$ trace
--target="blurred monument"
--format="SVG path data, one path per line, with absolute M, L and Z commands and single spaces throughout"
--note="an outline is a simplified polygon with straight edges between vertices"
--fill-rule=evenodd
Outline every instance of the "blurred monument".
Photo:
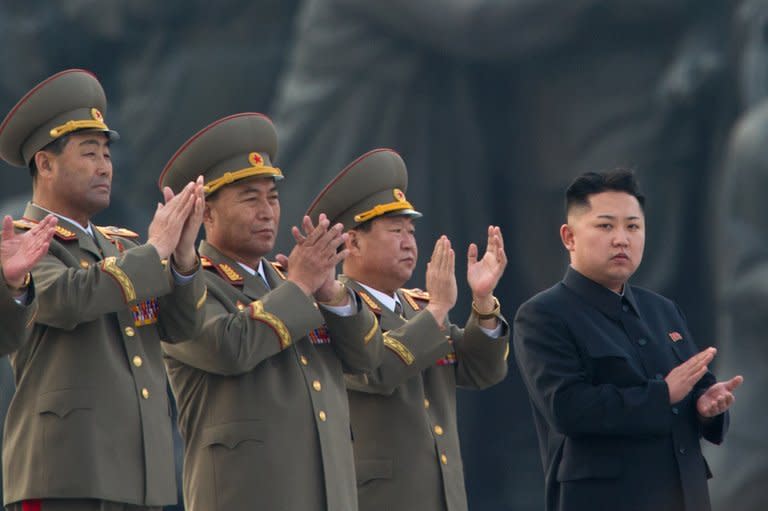
M 768 42 L 768 0 L 744 0 L 733 22 L 738 44 L 735 75 L 739 94 L 739 108 L 743 112 L 733 129 L 717 186 L 718 200 L 717 246 L 718 354 L 715 361 L 717 373 L 723 377 L 743 373 L 745 381 L 732 408 L 730 433 L 723 447 L 706 453 L 716 477 L 710 482 L 713 511 L 763 511 L 768 503 L 768 418 L 766 393 L 768 378 L 765 366 L 768 355 L 768 218 L 768 206 L 765 199 L 768 188 Z

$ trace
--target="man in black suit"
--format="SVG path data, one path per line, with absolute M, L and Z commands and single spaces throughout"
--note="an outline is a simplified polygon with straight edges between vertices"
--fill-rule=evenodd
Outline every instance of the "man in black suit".
M 740 375 L 719 384 L 707 368 L 717 351 L 711 347 L 699 352 L 677 304 L 653 292 L 626 284 L 642 260 L 645 239 L 644 202 L 632 172 L 620 171 L 605 174 L 587 173 L 577 178 L 566 191 L 567 223 L 560 228 L 561 239 L 571 258 L 564 280 L 521 305 L 514 323 L 514 346 L 516 359 L 531 399 L 545 473 L 546 511 L 573 511 L 606 509 L 628 511 L 709 511 L 707 480 L 710 474 L 700 448 L 700 437 L 720 444 L 728 426 L 727 410 L 734 399 L 732 391 L 744 381 Z

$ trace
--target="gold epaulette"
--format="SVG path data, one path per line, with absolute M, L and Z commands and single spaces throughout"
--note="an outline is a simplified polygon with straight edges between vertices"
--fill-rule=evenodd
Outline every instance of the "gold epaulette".
M 213 268 L 214 264 L 211 260 L 211 259 L 205 256 L 200 256 L 201 264 L 203 268 Z
M 280 263 L 276 261 L 269 261 L 270 264 L 278 275 L 282 280 L 286 280 L 286 278 L 285 273 L 284 275 L 285 270 L 284 266 Z
M 21 218 L 23 219 L 14 220 L 13 224 L 15 228 L 27 230 L 32 228 L 33 226 L 37 224 L 37 222 L 29 220 L 25 218 Z
M 66 241 L 77 239 L 77 233 L 60 225 L 56 225 L 55 230 L 55 236 L 60 239 Z M 23 218 L 18 220 L 14 220 L 14 226 L 19 229 L 23 229 L 27 230 L 32 228 L 40 222 L 27 218 Z
M 244 277 L 233 268 L 233 267 L 226 263 L 219 263 L 214 266 L 220 275 L 220 276 L 233 285 L 243 285 L 244 281 Z
M 381 315 L 382 311 L 378 304 L 373 300 L 369 294 L 362 290 L 357 290 L 356 293 L 373 313 L 377 315 Z
M 400 289 L 403 293 L 417 300 L 426 301 L 428 302 L 430 300 L 430 296 L 428 292 L 422 290 L 417 288 L 413 288 L 411 289 Z
M 429 293 L 417 288 L 411 289 L 401 289 L 403 296 L 413 310 L 417 311 L 421 310 L 421 306 L 415 301 L 417 300 L 425 302 L 429 302 L 430 298 Z
M 103 235 L 109 239 L 113 236 L 128 238 L 138 238 L 140 235 L 131 230 L 114 226 L 93 226 Z

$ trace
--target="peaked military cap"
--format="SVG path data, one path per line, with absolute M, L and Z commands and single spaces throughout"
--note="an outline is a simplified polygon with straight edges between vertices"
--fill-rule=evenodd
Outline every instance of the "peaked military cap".
M 204 128 L 193 136 L 179 148 L 166 165 L 161 174 L 158 183 L 160 188 L 168 186 L 175 192 L 179 192 L 188 182 L 196 179 L 198 175 L 204 175 L 205 184 L 204 190 L 207 197 L 223 186 L 247 178 L 259 176 L 283 179 L 282 171 L 272 165 L 277 149 L 277 133 L 270 119 L 262 114 L 249 112 L 232 115 L 218 120 Z
M 76 131 L 91 130 L 104 132 L 112 140 L 119 138 L 117 132 L 109 129 L 104 119 L 107 103 L 103 88 L 95 76 L 91 72 L 80 69 L 70 69 L 55 74 L 37 85 L 24 96 L 11 110 L 0 125 L 0 158 L 15 166 L 27 167 L 36 153 L 52 142 L 61 137 Z
M 384 215 L 404 215 L 416 218 L 423 216 L 407 200 L 405 196 L 408 181 L 406 165 L 398 153 L 390 149 L 376 149 L 362 155 L 342 170 L 317 196 L 306 213 L 316 223 L 321 213 L 325 213 L 332 223 L 341 222 L 346 230 L 365 222 Z

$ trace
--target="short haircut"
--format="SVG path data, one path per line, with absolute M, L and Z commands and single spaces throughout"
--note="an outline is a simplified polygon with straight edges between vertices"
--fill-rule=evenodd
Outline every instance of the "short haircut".
M 348 230 L 353 230 L 363 232 L 370 232 L 372 228 L 374 218 L 361 223 L 355 226 Z
M 638 183 L 633 172 L 626 169 L 618 169 L 605 173 L 587 172 L 577 177 L 566 190 L 565 203 L 565 210 L 566 216 L 576 207 L 590 207 L 589 196 L 611 191 L 628 193 L 637 199 L 642 211 L 644 212 L 645 197 L 640 191 Z
M 69 134 L 67 134 L 56 139 L 51 142 L 41 149 L 40 151 L 47 151 L 52 153 L 55 155 L 60 155 L 63 151 L 66 145 L 70 139 Z M 35 162 L 34 155 L 32 159 L 29 163 L 29 169 L 31 177 L 35 180 L 38 170 Z

